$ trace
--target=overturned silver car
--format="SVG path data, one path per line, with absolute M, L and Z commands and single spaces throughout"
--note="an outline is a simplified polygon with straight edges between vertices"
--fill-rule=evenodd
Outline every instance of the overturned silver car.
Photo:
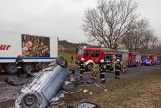
M 20 96 L 16 99 L 15 103 L 15 107 L 18 108 L 45 108 L 48 106 L 49 106 L 51 98 L 57 95 L 57 94 L 63 85 L 68 75 L 69 70 L 68 67 L 67 61 L 61 56 L 56 59 L 56 62 L 51 63 L 48 67 L 45 68 L 41 71 L 37 73 L 31 82 L 24 87 L 21 91 L 22 92 Z

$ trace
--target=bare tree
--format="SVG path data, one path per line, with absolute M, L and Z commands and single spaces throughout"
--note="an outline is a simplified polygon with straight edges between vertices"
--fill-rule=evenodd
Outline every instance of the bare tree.
M 90 40 L 99 42 L 100 44 L 106 46 L 104 47 L 115 48 L 113 47 L 117 48 L 118 47 L 116 43 L 117 43 L 124 37 L 126 32 L 128 31 L 128 27 L 127 27 L 132 21 L 138 17 L 138 16 L 135 12 L 138 6 L 138 3 L 137 3 L 132 0 L 113 0 L 107 1 L 103 0 L 99 0 L 96 8 L 92 9 L 89 9 L 85 11 L 85 16 L 84 14 L 83 23 L 84 21 L 82 28 Z
M 126 32 L 124 37 L 123 38 L 122 43 L 126 46 L 124 47 L 130 50 L 128 51 L 137 51 L 141 49 L 143 49 L 140 51 L 147 52 L 149 50 L 150 44 L 153 41 L 151 40 L 155 41 L 153 39 L 155 39 L 156 42 L 156 37 L 154 38 L 154 36 L 153 32 L 150 27 L 149 24 L 149 23 L 146 19 L 142 19 L 140 20 L 136 20 L 129 24 L 128 27 L 128 31 Z

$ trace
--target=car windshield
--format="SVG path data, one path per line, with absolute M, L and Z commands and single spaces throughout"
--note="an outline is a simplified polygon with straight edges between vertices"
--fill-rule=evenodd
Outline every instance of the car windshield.
M 89 55 L 91 51 L 89 50 L 85 50 L 84 55 L 87 56 Z

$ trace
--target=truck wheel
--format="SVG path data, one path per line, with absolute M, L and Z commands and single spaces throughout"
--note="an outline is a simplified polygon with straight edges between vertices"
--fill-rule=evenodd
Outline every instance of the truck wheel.
M 87 70 L 90 71 L 92 70 L 93 66 L 93 64 L 91 63 L 87 65 Z
M 22 68 L 25 73 L 28 72 L 33 72 L 34 70 L 34 65 L 30 63 L 25 63 L 27 64 L 24 64 Z
M 22 108 L 38 108 L 39 106 L 38 97 L 34 94 L 27 94 L 22 98 L 21 102 L 22 106 Z
M 0 65 L 0 72 L 2 72 L 2 65 Z
M 67 68 L 68 64 L 67 62 L 63 56 L 60 56 L 56 58 L 56 63 L 62 67 L 65 68 Z
M 17 68 L 16 64 L 12 63 L 13 64 L 7 64 L 5 68 L 6 72 L 9 74 L 13 74 L 17 73 Z

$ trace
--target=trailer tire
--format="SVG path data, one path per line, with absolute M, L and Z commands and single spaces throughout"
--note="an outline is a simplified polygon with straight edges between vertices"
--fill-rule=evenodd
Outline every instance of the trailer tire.
M 0 72 L 2 72 L 2 65 L 0 65 Z
M 93 66 L 93 63 L 89 63 L 86 67 L 88 71 L 91 71 Z
M 34 65 L 31 63 L 27 63 L 25 64 L 24 64 L 22 68 L 25 73 L 28 72 L 33 72 L 34 70 Z
M 17 73 L 17 68 L 16 64 L 12 63 L 13 64 L 7 64 L 5 68 L 6 72 L 9 74 L 13 74 Z
M 65 68 L 67 68 L 68 64 L 66 60 L 63 56 L 60 56 L 56 58 L 56 63 L 62 67 Z
M 40 70 L 44 69 L 47 65 L 45 62 L 39 62 L 37 65 L 38 70 Z

